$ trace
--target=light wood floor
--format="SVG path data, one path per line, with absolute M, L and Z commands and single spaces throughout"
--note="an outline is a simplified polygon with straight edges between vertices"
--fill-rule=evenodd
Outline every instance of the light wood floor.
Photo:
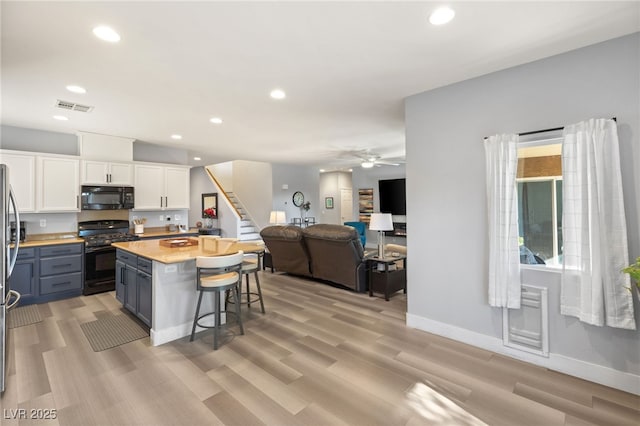
M 260 315 L 257 304 L 245 318 L 246 335 L 236 337 L 216 351 L 212 350 L 212 335 L 202 332 L 192 344 L 185 339 L 152 348 L 147 338 L 101 352 L 93 352 L 78 325 L 101 316 L 121 313 L 112 292 L 39 305 L 43 322 L 10 330 L 9 371 L 7 389 L 1 400 L 1 425 L 255 425 L 520 425 L 605 425 L 638 424 L 640 417 L 640 397 L 513 360 L 493 353 L 405 327 L 406 296 L 398 294 L 388 302 L 305 280 L 269 273 L 261 273 L 267 313 Z M 56 409 L 56 420 L 12 420 L 10 410 L 25 409 L 29 418 L 33 409 Z

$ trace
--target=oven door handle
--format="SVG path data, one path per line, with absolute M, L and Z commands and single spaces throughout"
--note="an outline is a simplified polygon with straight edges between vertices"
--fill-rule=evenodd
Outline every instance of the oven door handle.
M 115 251 L 117 249 L 116 248 L 110 245 L 109 246 L 99 247 L 93 247 L 87 248 L 85 249 L 85 253 L 95 253 L 111 251 Z

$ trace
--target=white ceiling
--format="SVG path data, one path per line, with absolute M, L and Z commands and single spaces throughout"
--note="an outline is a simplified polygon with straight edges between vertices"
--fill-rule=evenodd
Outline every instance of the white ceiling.
M 355 162 L 346 152 L 369 149 L 386 158 L 404 157 L 403 99 L 410 95 L 640 30 L 640 2 L 452 2 L 457 17 L 449 24 L 438 28 L 428 23 L 428 16 L 439 2 L 62 2 L 1 2 L 2 44 L 1 80 L 2 124 L 69 133 L 84 131 L 130 137 L 147 142 L 186 148 L 206 163 L 236 159 L 328 166 Z M 53 107 L 57 99 L 72 101 L 96 107 L 91 113 L 69 112 L 67 123 L 51 119 L 62 111 Z M 108 44 L 93 37 L 91 29 L 100 24 L 111 25 L 123 38 L 118 44 Z M 275 86 L 286 90 L 287 99 L 274 102 L 268 95 Z M 82 96 L 64 90 L 67 84 L 81 85 L 89 91 Z M 216 115 L 225 121 L 217 127 L 207 120 Z M 169 138 L 174 132 L 184 136 L 180 142 Z

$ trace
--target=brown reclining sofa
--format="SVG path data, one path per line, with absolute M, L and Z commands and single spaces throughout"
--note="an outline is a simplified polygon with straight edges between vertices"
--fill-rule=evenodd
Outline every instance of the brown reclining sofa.
M 328 224 L 316 224 L 303 229 L 296 226 L 267 226 L 260 233 L 271 255 L 274 268 L 279 271 L 326 281 L 341 285 L 358 292 L 365 292 L 367 288 L 367 278 L 364 251 L 357 231 L 353 228 L 348 226 Z

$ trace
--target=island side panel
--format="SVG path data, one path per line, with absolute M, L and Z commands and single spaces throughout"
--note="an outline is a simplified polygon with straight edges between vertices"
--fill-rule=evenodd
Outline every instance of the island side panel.
M 195 260 L 190 260 L 179 263 L 166 264 L 153 260 L 153 286 L 152 327 L 150 332 L 151 344 L 156 346 L 190 335 L 196 307 L 198 294 L 196 286 L 196 273 Z M 213 294 L 205 293 L 202 301 L 201 312 L 213 312 Z M 203 331 L 200 327 L 195 331 Z

